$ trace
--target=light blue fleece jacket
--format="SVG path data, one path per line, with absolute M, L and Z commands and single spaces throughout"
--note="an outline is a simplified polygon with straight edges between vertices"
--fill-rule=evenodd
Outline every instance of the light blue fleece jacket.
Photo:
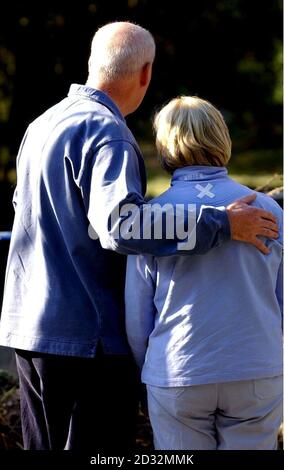
M 252 245 L 234 241 L 229 241 L 213 249 L 205 255 L 177 256 L 159 258 L 149 255 L 128 256 L 125 300 L 126 304 L 126 323 L 128 339 L 137 362 L 142 368 L 142 381 L 147 384 L 168 387 L 254 379 L 274 376 L 282 373 L 282 312 L 282 236 L 277 240 L 267 241 L 271 251 L 267 257 Z M 170 188 L 151 202 L 163 205 L 167 203 L 196 204 L 197 212 L 202 205 L 225 206 L 236 199 L 251 193 L 250 189 L 235 182 L 229 177 L 225 168 L 197 166 L 175 170 Z M 254 205 L 271 211 L 276 215 L 282 232 L 282 210 L 274 200 L 259 192 Z

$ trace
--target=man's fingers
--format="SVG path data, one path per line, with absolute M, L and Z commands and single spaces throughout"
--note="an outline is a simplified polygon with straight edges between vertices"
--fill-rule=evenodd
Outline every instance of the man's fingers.
M 260 208 L 249 206 L 248 203 L 253 201 L 256 195 L 254 193 L 235 202 L 227 207 L 227 212 L 229 219 L 231 230 L 231 236 L 233 240 L 235 240 L 253 244 L 257 248 L 264 254 L 268 254 L 270 251 L 259 237 L 265 237 L 269 239 L 278 239 L 278 229 L 277 218 L 270 212 Z
M 242 203 L 249 204 L 255 200 L 257 196 L 257 194 L 255 193 L 248 195 L 241 198 L 234 202 L 238 203 Z
M 264 228 L 271 230 L 277 234 L 278 234 L 279 230 L 278 225 L 273 222 L 269 221 L 270 220 L 261 219 L 260 224 L 261 227 Z
M 255 207 L 250 209 L 252 214 L 252 212 L 254 212 L 256 216 L 261 217 L 261 218 L 269 220 L 275 223 L 277 223 L 277 219 L 275 215 L 272 213 L 263 209 L 257 208 Z
M 260 227 L 258 231 L 258 235 L 260 236 L 264 236 L 268 238 L 270 238 L 277 239 L 279 236 L 277 232 L 261 227 Z
M 256 237 L 252 240 L 252 244 L 257 248 L 265 255 L 269 254 L 270 252 L 270 251 L 266 245 L 259 239 Z

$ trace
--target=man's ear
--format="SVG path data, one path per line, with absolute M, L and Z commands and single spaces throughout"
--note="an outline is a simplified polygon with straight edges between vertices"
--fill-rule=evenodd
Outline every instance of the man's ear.
M 140 77 L 140 85 L 143 87 L 148 86 L 151 79 L 152 71 L 152 65 L 151 63 L 147 63 L 142 67 Z

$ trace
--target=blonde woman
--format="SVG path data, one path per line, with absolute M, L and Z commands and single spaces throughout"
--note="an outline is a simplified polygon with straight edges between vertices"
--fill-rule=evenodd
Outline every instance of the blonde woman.
M 282 388 L 281 289 L 282 259 L 281 239 L 267 241 L 271 253 L 266 257 L 254 247 L 234 241 L 229 241 L 202 256 L 178 256 L 158 258 L 148 255 L 128 256 L 126 291 L 126 320 L 128 339 L 137 362 L 142 369 L 142 381 L 147 384 L 149 414 L 154 434 L 155 449 L 275 449 L 278 429 L 281 420 Z M 228 130 L 221 113 L 209 102 L 198 98 L 184 96 L 173 100 L 162 109 L 155 118 L 156 141 L 163 168 L 172 174 L 171 187 L 152 202 L 161 205 L 194 202 L 199 213 L 202 206 L 225 206 L 235 199 L 253 193 L 250 189 L 229 178 L 226 167 L 231 155 L 231 142 Z M 254 204 L 273 212 L 281 225 L 282 211 L 274 200 L 259 193 Z

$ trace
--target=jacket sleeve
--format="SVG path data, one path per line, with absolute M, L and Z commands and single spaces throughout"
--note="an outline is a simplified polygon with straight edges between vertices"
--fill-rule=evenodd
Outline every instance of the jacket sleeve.
M 155 284 L 153 277 L 154 270 L 153 266 L 155 262 L 153 257 L 140 255 L 136 256 L 128 256 L 126 277 L 125 294 L 125 300 L 126 330 L 129 344 L 136 362 L 141 369 L 145 360 L 145 356 L 148 344 L 148 339 L 154 328 L 155 315 L 156 311 L 154 304 Z
M 283 257 L 279 268 L 276 286 L 276 295 L 279 305 L 281 313 L 282 319 L 282 331 L 283 329 Z
M 17 205 L 17 200 L 18 194 L 17 187 L 16 187 L 13 194 L 12 202 L 14 209 L 14 211 L 16 211 Z
M 158 221 L 151 216 L 147 223 L 151 226 L 146 228 L 147 234 L 151 233 L 150 237 L 143 236 L 146 209 L 152 205 L 146 203 L 142 195 L 141 178 L 138 156 L 135 149 L 131 143 L 122 140 L 111 142 L 101 147 L 99 151 L 94 156 L 90 176 L 82 179 L 82 194 L 84 195 L 88 218 L 92 228 L 92 236 L 99 239 L 103 248 L 110 249 L 123 254 L 133 254 L 146 253 L 158 256 L 167 256 L 177 254 L 198 254 L 205 253 L 212 248 L 219 245 L 225 240 L 230 239 L 230 231 L 228 219 L 225 208 L 203 207 L 200 212 L 198 218 L 185 207 L 185 218 L 194 218 L 191 231 L 187 232 L 186 238 L 182 241 L 186 244 L 180 244 L 181 240 L 175 233 L 173 238 L 168 238 L 166 226 L 166 215 L 167 209 L 161 211 L 159 215 L 162 222 L 162 229 L 159 238 L 154 235 L 154 224 Z M 180 214 L 174 214 L 174 220 L 178 221 Z
M 19 163 L 22 151 L 23 148 L 29 133 L 29 128 L 31 127 L 28 127 L 23 138 L 17 155 L 16 164 L 17 173 L 18 175 L 18 171 Z M 18 194 L 18 189 L 16 185 L 13 195 L 12 202 L 14 210 L 15 212 L 17 208 Z

